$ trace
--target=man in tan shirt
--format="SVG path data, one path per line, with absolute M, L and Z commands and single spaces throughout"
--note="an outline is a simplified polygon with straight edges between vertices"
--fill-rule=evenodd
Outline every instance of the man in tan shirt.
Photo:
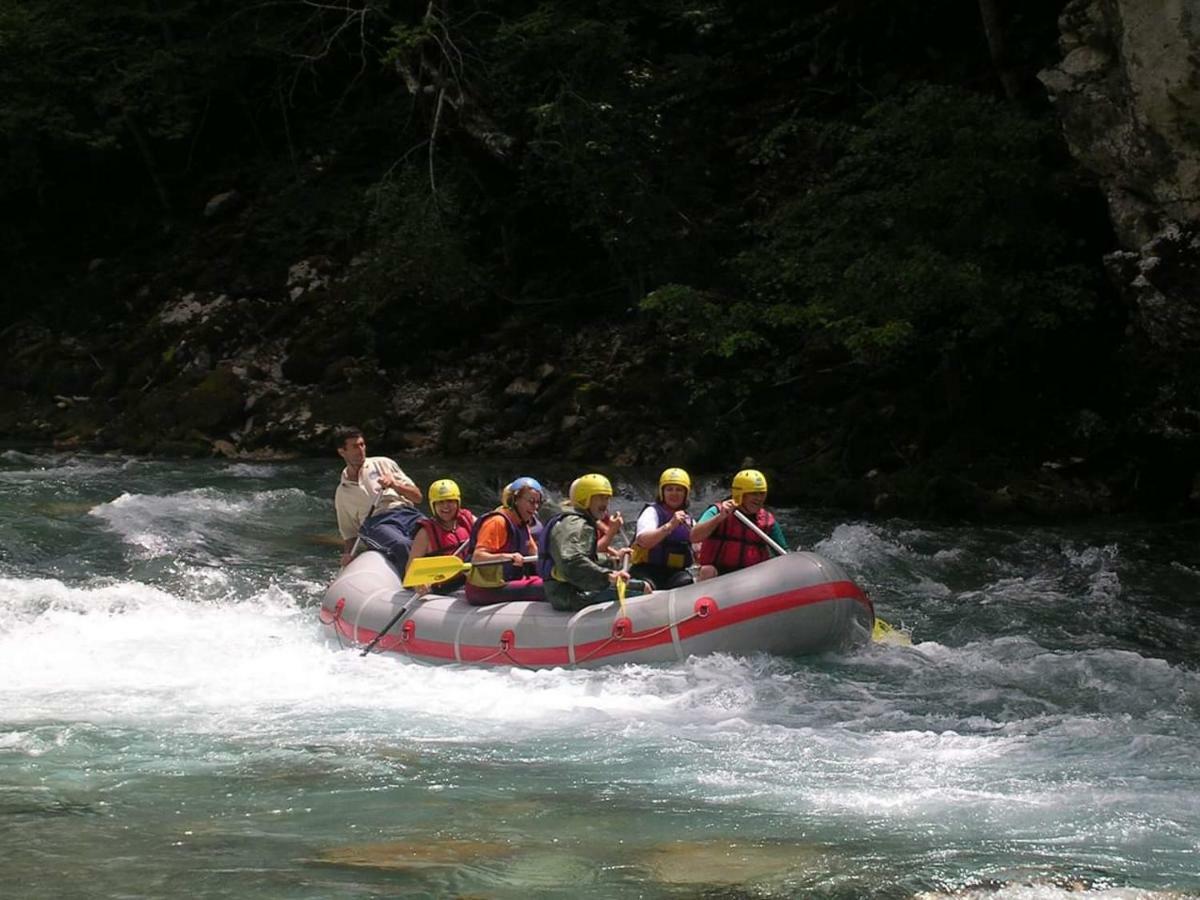
M 415 506 L 422 501 L 422 491 L 391 458 L 383 457 L 367 457 L 365 437 L 358 428 L 343 428 L 335 432 L 334 438 L 338 454 L 345 463 L 335 495 L 335 507 L 340 535 L 343 540 L 342 567 L 348 564 L 360 539 L 368 546 L 384 553 L 403 571 L 406 564 L 412 537 L 422 516 Z

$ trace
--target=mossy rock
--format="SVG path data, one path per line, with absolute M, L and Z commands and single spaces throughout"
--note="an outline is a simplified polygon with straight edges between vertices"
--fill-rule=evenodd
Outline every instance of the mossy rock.
M 194 428 L 204 430 L 234 425 L 242 420 L 245 400 L 243 388 L 240 378 L 227 368 L 220 368 L 211 372 L 197 385 L 180 398 L 179 413 L 181 420 Z
M 353 424 L 365 428 L 368 421 L 389 417 L 386 397 L 389 386 L 381 381 L 376 391 L 357 388 L 315 395 L 310 398 L 309 404 L 316 421 L 336 424 Z

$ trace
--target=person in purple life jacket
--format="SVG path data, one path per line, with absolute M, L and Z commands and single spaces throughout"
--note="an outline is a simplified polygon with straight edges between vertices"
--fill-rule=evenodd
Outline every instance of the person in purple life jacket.
M 655 502 L 644 507 L 637 520 L 631 576 L 651 582 L 658 589 L 669 589 L 691 584 L 693 579 L 689 570 L 693 563 L 693 554 L 690 533 L 694 522 L 687 509 L 691 486 L 690 476 L 683 468 L 671 467 L 661 472 Z
M 532 534 L 544 493 L 542 485 L 535 478 L 523 476 L 507 486 L 502 494 L 502 506 L 477 518 L 464 554 L 465 559 L 474 563 L 496 562 L 501 564 L 474 567 L 467 576 L 466 598 L 473 606 L 518 600 L 545 600 L 542 577 L 525 573 L 524 556 L 537 553 L 537 543 Z

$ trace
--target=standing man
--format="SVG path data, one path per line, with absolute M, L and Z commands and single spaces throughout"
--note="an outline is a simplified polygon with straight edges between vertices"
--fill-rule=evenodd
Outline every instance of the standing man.
M 339 531 L 344 542 L 341 563 L 343 567 L 349 563 L 359 538 L 368 546 L 383 553 L 403 572 L 406 567 L 412 539 L 422 517 L 416 506 L 422 499 L 422 490 L 388 457 L 367 457 L 365 439 L 361 430 L 352 426 L 335 430 L 334 439 L 338 454 L 345 463 L 335 495 L 335 506 Z

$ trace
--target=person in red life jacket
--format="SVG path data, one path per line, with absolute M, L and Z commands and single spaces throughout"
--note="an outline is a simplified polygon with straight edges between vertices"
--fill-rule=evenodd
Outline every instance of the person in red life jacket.
M 367 457 L 364 434 L 358 428 L 344 427 L 334 432 L 335 449 L 345 464 L 335 494 L 335 509 L 340 536 L 343 540 L 342 567 L 349 563 L 356 547 L 364 546 L 384 553 L 401 572 L 406 568 L 413 535 L 422 517 L 415 505 L 422 500 L 422 492 L 391 458 L 383 457 Z
M 687 509 L 691 485 L 690 475 L 683 468 L 671 467 L 661 472 L 655 502 L 646 506 L 637 519 L 631 576 L 652 582 L 657 588 L 668 589 L 691 584 L 693 580 L 689 570 L 694 561 L 690 534 L 694 523 Z
M 759 470 L 745 469 L 733 476 L 732 497 L 710 507 L 703 513 L 691 531 L 691 542 L 700 544 L 699 561 L 701 565 L 698 580 L 703 580 L 748 567 L 768 559 L 773 552 L 764 540 L 756 534 L 734 515 L 735 510 L 739 511 L 783 548 L 787 549 L 786 539 L 774 516 L 764 508 L 767 495 L 767 480 Z
M 539 575 L 526 575 L 523 556 L 536 553 L 537 546 L 531 533 L 545 492 L 537 479 L 525 476 L 515 480 L 504 490 L 505 504 L 477 519 L 464 553 L 468 560 L 475 563 L 498 562 L 494 565 L 473 567 L 467 576 L 466 599 L 473 605 L 485 605 L 516 600 L 545 600 L 542 579 Z
M 465 549 L 475 521 L 475 514 L 461 506 L 461 493 L 457 483 L 449 479 L 441 479 L 430 484 L 427 494 L 432 517 L 423 519 L 413 541 L 408 560 L 428 556 L 460 555 Z M 465 575 L 460 575 L 436 585 L 438 593 L 450 593 L 462 587 L 465 582 Z M 431 585 L 421 585 L 413 589 L 416 595 L 427 593 Z
M 568 490 L 571 508 L 551 518 L 546 524 L 539 542 L 539 570 L 545 583 L 546 598 L 556 610 L 577 611 L 587 606 L 616 599 L 616 586 L 619 579 L 627 582 L 627 596 L 636 596 L 650 589 L 643 581 L 630 579 L 629 574 L 620 568 L 621 561 L 632 552 L 627 548 L 601 558 L 597 523 L 604 518 L 613 493 L 610 481 L 603 475 L 591 473 L 576 479 Z

